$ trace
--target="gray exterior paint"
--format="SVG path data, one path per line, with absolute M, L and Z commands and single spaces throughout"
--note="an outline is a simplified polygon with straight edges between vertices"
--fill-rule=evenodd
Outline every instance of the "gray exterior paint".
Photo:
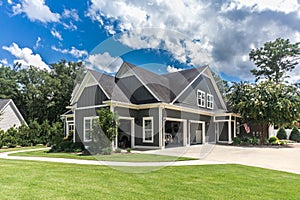
M 220 95 L 216 89 L 210 77 L 204 73 L 210 74 L 209 68 L 203 67 L 180 71 L 164 75 L 158 75 L 128 63 L 124 63 L 115 77 L 90 70 L 88 75 L 94 76 L 99 85 L 90 86 L 86 85 L 81 94 L 72 105 L 74 105 L 75 131 L 75 142 L 83 138 L 84 126 L 84 117 L 91 117 L 97 115 L 96 109 L 101 109 L 98 105 L 111 105 L 113 110 L 121 117 L 129 117 L 134 119 L 134 146 L 155 147 L 159 147 L 163 143 L 165 138 L 159 137 L 161 133 L 165 132 L 166 120 L 173 121 L 170 118 L 186 121 L 186 130 L 184 130 L 183 122 L 178 122 L 181 133 L 185 132 L 187 145 L 194 144 L 196 131 L 202 129 L 200 122 L 204 124 L 204 130 L 205 140 L 200 142 L 210 143 L 215 142 L 220 139 L 228 140 L 228 124 L 223 122 L 224 128 L 220 129 L 220 133 L 216 132 L 216 124 L 213 116 L 217 113 L 225 113 L 226 107 L 224 107 L 223 99 L 219 99 Z M 197 91 L 198 89 L 214 96 L 214 109 L 202 108 L 197 105 Z M 143 141 L 143 117 L 153 117 L 153 142 L 149 143 Z M 128 120 L 123 118 L 120 131 L 127 135 L 131 134 Z M 151 104 L 156 106 L 150 109 L 141 109 L 141 104 Z M 182 111 L 174 110 L 179 107 L 172 107 L 172 102 L 176 100 L 174 105 L 181 107 Z M 169 109 L 163 108 L 166 103 Z M 196 114 L 199 111 L 207 114 Z M 152 103 L 163 103 L 158 105 Z M 160 119 L 160 109 L 162 110 Z M 219 133 L 219 138 L 215 137 Z M 159 127 L 161 123 L 162 127 Z
M 220 100 L 212 84 L 210 79 L 205 76 L 200 76 L 191 86 L 187 88 L 187 89 L 178 100 L 177 99 L 176 105 L 178 104 L 182 106 L 184 106 L 196 108 L 201 110 L 210 111 L 215 111 L 219 110 L 224 109 L 221 104 Z M 203 91 L 207 94 L 209 94 L 213 95 L 214 99 L 214 104 L 213 109 L 208 109 L 207 106 L 205 108 L 197 106 L 197 90 L 199 90 Z M 206 101 L 205 104 L 206 106 Z
M 130 77 L 126 77 L 118 79 L 117 80 L 116 82 L 119 87 L 124 93 L 130 101 L 132 103 L 137 104 L 152 103 L 157 102 L 157 101 L 146 88 L 142 84 L 135 76 L 128 76 Z
M 83 91 L 77 103 L 77 107 L 79 108 L 82 107 L 98 105 L 101 105 L 103 101 L 107 100 L 107 98 L 104 93 L 103 93 L 98 85 L 93 85 L 95 86 L 86 87 Z

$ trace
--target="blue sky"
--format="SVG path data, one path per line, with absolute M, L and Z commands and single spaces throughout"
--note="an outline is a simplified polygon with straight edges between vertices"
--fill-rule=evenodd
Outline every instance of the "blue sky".
M 254 67 L 248 58 L 248 54 L 251 49 L 260 47 L 267 41 L 272 41 L 279 37 L 287 38 L 293 42 L 300 42 L 300 0 L 290 0 L 275 1 L 269 0 L 255 0 L 251 1 L 243 0 L 228 0 L 206 1 L 181 0 L 175 1 L 167 0 L 163 1 L 159 0 L 142 1 L 132 0 L 83 0 L 61 1 L 39 0 L 0 0 L 0 62 L 5 65 L 12 65 L 16 62 L 22 63 L 24 68 L 32 64 L 46 70 L 50 64 L 57 62 L 61 59 L 72 61 L 84 60 L 87 67 L 96 69 L 110 73 L 115 73 L 123 60 L 149 69 L 157 73 L 167 73 L 182 69 L 204 65 L 208 64 L 224 78 L 231 81 L 248 80 L 253 80 L 253 76 L 248 71 Z M 300 78 L 299 65 L 290 75 L 291 82 L 299 82 Z

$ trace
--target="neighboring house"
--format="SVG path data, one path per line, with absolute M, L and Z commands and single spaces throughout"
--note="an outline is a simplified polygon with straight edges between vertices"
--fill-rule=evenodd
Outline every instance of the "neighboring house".
M 0 99 L 0 130 L 4 130 L 5 131 L 12 127 L 18 127 L 23 123 L 27 124 L 26 123 L 23 117 L 14 103 L 12 99 Z
M 162 148 L 176 146 L 187 146 L 195 144 L 212 143 L 220 142 L 231 143 L 233 138 L 240 132 L 241 127 L 238 123 L 238 115 L 231 113 L 227 113 L 226 106 L 212 75 L 210 68 L 206 66 L 176 72 L 163 75 L 156 74 L 126 62 L 124 62 L 115 76 L 111 76 L 92 70 L 88 70 L 81 84 L 77 85 L 73 92 L 71 100 L 70 112 L 62 116 L 67 120 L 65 124 L 70 124 L 73 126 L 68 126 L 67 131 L 71 128 L 75 128 L 74 141 L 81 141 L 87 144 L 91 141 L 91 131 L 94 117 L 96 118 L 96 110 L 104 107 L 108 107 L 119 115 L 120 125 L 118 138 L 116 138 L 116 145 L 120 147 L 143 148 Z

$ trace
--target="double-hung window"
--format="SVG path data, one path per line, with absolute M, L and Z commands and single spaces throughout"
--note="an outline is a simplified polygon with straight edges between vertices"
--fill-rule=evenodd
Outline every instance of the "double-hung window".
M 207 94 L 207 108 L 212 109 L 213 109 L 214 100 L 213 95 L 209 94 Z
M 203 107 L 205 107 L 205 92 L 200 90 L 197 90 L 197 102 L 198 106 Z
M 148 143 L 153 143 L 153 117 L 143 117 L 143 142 Z
M 92 141 L 93 133 L 93 126 L 97 117 L 84 117 L 84 133 L 83 137 L 85 143 L 86 142 Z

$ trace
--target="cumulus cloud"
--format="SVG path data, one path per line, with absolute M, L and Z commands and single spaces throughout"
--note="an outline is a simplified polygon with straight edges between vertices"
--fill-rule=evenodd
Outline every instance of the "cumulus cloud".
M 168 73 L 169 72 L 170 73 L 180 71 L 184 69 L 182 68 L 177 68 L 173 66 L 168 65 L 166 69 Z
M 53 13 L 47 5 L 46 5 L 44 0 L 22 0 L 17 4 L 13 4 L 13 2 L 12 1 L 8 1 L 8 3 L 14 5 L 12 6 L 13 14 L 15 15 L 23 13 L 32 21 L 39 21 L 43 23 L 54 22 L 59 22 L 61 16 L 57 13 Z
M 43 69 L 49 70 L 49 69 L 48 65 L 44 62 L 39 54 L 34 54 L 32 50 L 31 49 L 26 47 L 24 48 L 20 48 L 17 43 L 12 43 L 12 45 L 10 46 L 3 46 L 2 49 L 9 51 L 12 55 L 16 57 L 16 58 L 14 61 L 14 63 L 19 63 L 26 67 L 29 66 L 33 66 Z
M 86 60 L 86 66 L 91 69 L 94 69 L 102 71 L 109 73 L 113 73 L 117 72 L 123 61 L 120 57 L 113 57 L 107 52 L 102 53 L 104 54 L 97 54 L 89 55 L 87 59 Z
M 52 50 L 65 54 L 69 54 L 75 57 L 76 58 L 83 58 L 83 57 L 88 55 L 88 52 L 85 50 L 78 50 L 77 48 L 73 47 L 70 48 L 72 49 L 61 49 L 54 46 L 50 47 L 52 48 Z
M 52 36 L 62 41 L 63 39 L 61 35 L 57 30 L 53 29 L 51 31 Z
M 4 59 L 0 59 L 0 63 L 4 65 L 7 65 L 8 63 L 7 59 L 5 57 Z
M 238 77 L 245 80 L 253 79 L 249 71 L 254 67 L 253 63 L 249 61 L 248 56 L 251 49 L 261 47 L 265 42 L 274 40 L 278 37 L 288 38 L 293 42 L 299 42 L 300 25 L 300 3 L 296 0 L 268 1 L 225 0 L 209 1 L 189 0 L 191 1 L 181 0 L 175 1 L 167 0 L 163 1 L 155 0 L 148 3 L 143 1 L 127 0 L 104 1 L 96 0 L 91 0 L 87 13 L 92 20 L 96 21 L 112 35 L 118 32 L 124 33 L 119 39 L 120 42 L 134 49 L 147 48 L 157 48 L 169 51 L 175 59 L 185 64 L 197 66 L 207 64 L 228 75 Z

